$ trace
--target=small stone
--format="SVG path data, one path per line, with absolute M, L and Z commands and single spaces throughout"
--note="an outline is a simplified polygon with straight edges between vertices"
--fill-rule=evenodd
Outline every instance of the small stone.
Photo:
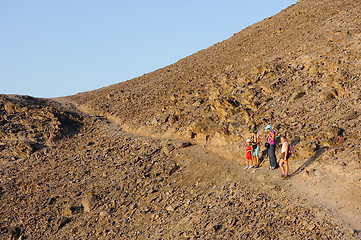
M 356 235 L 357 233 L 354 229 L 350 228 L 352 229 L 349 229 L 349 233 L 352 235 Z
M 358 115 L 357 111 L 352 111 L 346 115 L 346 120 L 348 121 L 358 118 L 359 113 Z
M 170 169 L 168 175 L 169 173 L 169 177 L 170 176 L 177 171 L 180 167 L 175 163 L 174 162 L 174 166 Z
M 313 151 L 319 150 L 318 149 L 318 145 L 316 143 L 312 143 L 310 147 Z
M 301 98 L 305 95 L 306 95 L 306 92 L 302 91 L 298 91 L 300 92 L 296 92 L 291 96 L 290 100 L 293 101 L 294 101 Z
M 183 142 L 180 147 L 181 148 L 185 148 L 193 145 L 191 144 L 193 143 L 187 142 Z
M 48 202 L 49 205 L 54 204 L 56 201 L 56 197 L 51 197 Z
M 312 222 L 306 224 L 307 229 L 311 231 L 315 229 L 316 225 Z
M 168 205 L 166 208 L 167 211 L 169 212 L 173 212 L 175 210 L 173 206 L 172 205 Z
M 11 235 L 12 239 L 14 239 L 20 237 L 20 235 L 22 231 L 22 229 L 18 227 L 14 226 L 9 226 L 7 230 L 10 235 Z
M 175 148 L 173 145 L 169 144 L 167 144 L 167 145 L 163 147 L 162 151 L 167 155 L 169 156 L 170 154 Z
M 106 211 L 101 211 L 99 214 L 100 217 L 104 217 L 108 215 L 108 212 Z
M 216 232 L 217 231 L 221 229 L 222 227 L 222 225 L 218 224 L 219 225 L 214 225 L 213 228 Z
M 59 229 L 63 227 L 71 221 L 71 219 L 67 217 L 61 217 L 58 222 L 58 229 Z
M 82 206 L 74 206 L 74 205 L 70 207 L 69 210 L 70 210 L 72 214 L 82 212 L 83 208 Z
M 168 121 L 170 125 L 172 125 L 177 121 L 177 117 L 175 115 L 171 115 L 171 117 L 170 115 Z
M 86 212 L 90 212 L 93 209 L 97 202 L 97 198 L 96 195 L 92 194 L 88 194 L 82 199 L 81 203 L 84 208 L 85 213 Z
M 124 224 L 127 224 L 129 222 L 129 218 L 124 218 L 123 221 Z

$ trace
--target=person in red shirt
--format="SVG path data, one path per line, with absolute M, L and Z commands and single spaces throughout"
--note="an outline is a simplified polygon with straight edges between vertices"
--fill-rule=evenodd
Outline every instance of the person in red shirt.
M 253 168 L 252 152 L 253 150 L 250 144 L 251 144 L 251 140 L 249 139 L 247 139 L 246 142 L 247 146 L 246 151 L 246 165 L 245 169 L 248 169 Z M 250 164 L 251 162 L 251 166 Z

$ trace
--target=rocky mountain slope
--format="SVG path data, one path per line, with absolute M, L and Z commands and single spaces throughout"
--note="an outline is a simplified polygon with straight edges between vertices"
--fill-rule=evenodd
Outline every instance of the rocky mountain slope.
M 290 239 L 311 238 L 332 239 L 353 238 L 358 232 L 350 232 L 348 226 L 336 219 L 325 209 L 298 198 L 290 196 L 283 191 L 288 188 L 278 178 L 265 186 L 259 185 L 255 187 L 253 182 L 239 164 L 220 157 L 205 150 L 201 147 L 180 140 L 160 139 L 134 135 L 121 130 L 121 126 L 98 116 L 85 115 L 51 101 L 24 97 L 11 97 L 3 96 L 3 106 L 12 105 L 14 110 L 1 115 L 2 119 L 6 118 L 8 122 L 1 126 L 5 129 L 13 129 L 5 125 L 27 126 L 27 132 L 35 131 L 46 135 L 52 128 L 43 130 L 42 125 L 25 125 L 34 120 L 33 115 L 22 116 L 23 104 L 41 116 L 48 116 L 45 121 L 59 121 L 58 125 L 66 126 L 71 122 L 71 131 L 59 131 L 57 139 L 29 152 L 25 151 L 20 156 L 13 146 L 8 146 L 0 151 L 1 168 L 0 175 L 0 233 L 1 239 L 201 239 Z M 12 140 L 21 141 L 21 137 L 14 133 Z M 33 142 L 44 143 L 43 139 L 39 137 Z
M 361 199 L 359 192 L 361 160 L 360 137 L 361 86 L 360 82 L 361 66 L 361 9 L 359 1 L 326 1 L 306 0 L 293 5 L 276 15 L 251 26 L 235 34 L 231 38 L 196 53 L 164 68 L 131 80 L 90 92 L 82 93 L 65 98 L 84 112 L 100 115 L 121 125 L 124 130 L 141 135 L 180 139 L 201 145 L 225 158 L 240 161 L 241 153 L 239 147 L 250 136 L 249 129 L 255 126 L 264 137 L 263 127 L 271 123 L 278 135 L 285 135 L 290 139 L 295 151 L 292 164 L 294 173 L 303 173 L 305 179 L 293 190 L 300 195 L 304 194 L 330 208 L 335 209 L 335 213 L 355 227 L 361 224 L 358 217 L 361 212 L 358 203 Z M 330 181 L 336 184 L 326 184 Z
M 361 7 L 358 0 L 341 1 L 303 0 L 276 15 L 251 26 L 228 39 L 166 67 L 132 80 L 93 91 L 53 100 L 37 99 L 30 97 L 0 95 L 0 237 L 6 239 L 272 239 L 358 239 L 361 229 L 360 186 L 361 157 L 360 153 L 361 49 Z M 272 124 L 279 135 L 286 134 L 294 146 L 295 154 L 290 162 L 291 179 L 287 181 L 280 179 L 278 171 L 269 171 L 265 160 L 261 168 L 248 171 L 243 169 L 243 141 L 249 137 L 249 128 L 255 126 L 261 131 L 266 124 Z
M 175 136 L 213 145 L 228 145 L 237 141 L 241 135 L 243 138 L 253 124 L 260 129 L 267 124 L 272 124 L 279 133 L 287 134 L 289 138 L 300 144 L 297 148 L 300 156 L 312 156 L 317 149 L 333 146 L 347 139 L 352 153 L 359 153 L 358 138 L 360 131 L 357 127 L 359 120 L 361 93 L 360 79 L 361 69 L 360 51 L 361 25 L 360 17 L 361 11 L 359 1 L 317 1 L 310 0 L 297 3 L 276 15 L 251 26 L 236 34 L 231 38 L 183 59 L 172 65 L 132 80 L 94 91 L 70 96 L 68 100 L 77 103 L 83 110 L 101 115 L 114 120 L 133 132 L 162 136 Z

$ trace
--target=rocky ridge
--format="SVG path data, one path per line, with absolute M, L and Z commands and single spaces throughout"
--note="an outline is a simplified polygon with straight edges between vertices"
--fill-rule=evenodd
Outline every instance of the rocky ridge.
M 5 155 L 11 155 L 13 158 L 28 157 L 37 150 L 52 145 L 57 141 L 64 137 L 74 134 L 81 125 L 81 119 L 79 115 L 74 113 L 64 111 L 64 109 L 59 108 L 57 103 L 43 99 L 37 99 L 27 96 L 10 96 L 0 95 L 0 141 L 1 139 L 0 151 Z

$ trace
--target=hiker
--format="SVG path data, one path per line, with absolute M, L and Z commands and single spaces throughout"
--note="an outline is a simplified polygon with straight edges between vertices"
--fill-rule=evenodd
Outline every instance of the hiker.
M 276 157 L 275 152 L 276 145 L 275 141 L 276 137 L 275 132 L 272 128 L 271 125 L 267 125 L 265 129 L 268 133 L 267 141 L 268 145 L 268 153 L 270 164 L 270 169 L 273 170 L 277 168 L 278 166 Z
M 279 165 L 282 171 L 282 173 L 281 177 L 285 179 L 289 178 L 288 174 L 289 168 L 288 164 L 288 160 L 290 156 L 292 153 L 291 147 L 287 140 L 288 139 L 284 136 L 282 136 L 281 139 L 282 147 L 281 152 L 281 156 L 280 160 Z
M 260 164 L 260 147 L 261 143 L 260 136 L 256 129 L 254 127 L 252 130 L 253 137 L 252 135 L 252 146 L 253 150 L 252 154 L 253 160 L 254 158 L 255 167 L 258 168 Z
M 251 141 L 252 140 L 248 139 L 246 141 L 247 146 L 246 151 L 246 165 L 245 169 L 248 169 L 253 168 L 252 153 Z M 251 165 L 248 164 L 251 162 Z

